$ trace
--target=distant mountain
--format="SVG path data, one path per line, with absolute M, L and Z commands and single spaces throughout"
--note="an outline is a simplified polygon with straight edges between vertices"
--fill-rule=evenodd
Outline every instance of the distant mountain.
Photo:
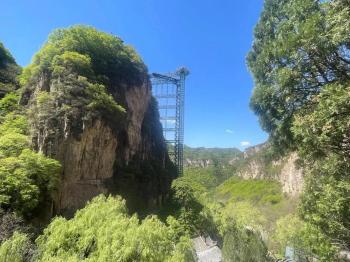
M 236 148 L 206 148 L 202 147 L 196 148 L 185 146 L 184 151 L 184 166 L 190 168 L 206 169 L 211 167 L 213 171 L 206 172 L 214 172 L 215 175 L 227 178 L 233 175 L 235 175 L 244 179 L 274 180 L 278 181 L 282 187 L 282 192 L 291 196 L 298 196 L 302 189 L 304 182 L 303 169 L 297 165 L 298 156 L 295 152 L 291 152 L 285 156 L 277 159 L 271 150 L 271 145 L 267 142 L 249 147 L 242 151 Z
M 186 146 L 184 148 L 184 165 L 188 167 L 206 167 L 219 164 L 224 166 L 231 165 L 238 160 L 243 158 L 243 152 L 236 148 L 207 148 L 203 147 L 193 148 Z

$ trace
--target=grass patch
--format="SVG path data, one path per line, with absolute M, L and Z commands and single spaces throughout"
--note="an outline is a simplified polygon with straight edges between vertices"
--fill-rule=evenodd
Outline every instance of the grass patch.
M 274 205 L 279 203 L 283 200 L 283 196 L 280 185 L 277 181 L 269 180 L 253 180 L 255 179 L 248 180 L 244 180 L 238 177 L 232 177 L 217 188 L 218 195 L 230 202 L 233 201 L 249 201 L 255 204 L 269 204 Z

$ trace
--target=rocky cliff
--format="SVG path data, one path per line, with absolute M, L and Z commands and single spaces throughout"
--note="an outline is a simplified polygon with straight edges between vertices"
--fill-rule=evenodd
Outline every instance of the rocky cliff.
M 110 194 L 119 194 L 126 198 L 129 209 L 134 210 L 153 207 L 160 204 L 167 195 L 174 172 L 174 167 L 169 159 L 164 141 L 156 103 L 151 94 L 151 87 L 146 68 L 132 49 L 124 45 L 121 40 L 88 27 L 72 27 L 53 34 L 23 75 L 29 75 L 25 83 L 21 102 L 28 106 L 33 147 L 47 155 L 59 160 L 63 166 L 60 186 L 54 199 L 53 212 L 70 216 L 76 209 L 83 207 L 88 200 L 101 193 Z M 42 64 L 43 59 L 49 67 Z M 66 42 L 73 43 L 65 47 Z
M 282 187 L 282 192 L 290 196 L 297 197 L 302 191 L 304 182 L 303 169 L 297 165 L 298 157 L 297 153 L 293 152 L 278 160 L 274 160 L 268 157 L 267 156 L 268 144 L 262 144 L 248 149 L 244 153 L 244 158 L 242 166 L 239 170 L 238 175 L 246 179 L 272 179 L 276 180 L 280 182 Z

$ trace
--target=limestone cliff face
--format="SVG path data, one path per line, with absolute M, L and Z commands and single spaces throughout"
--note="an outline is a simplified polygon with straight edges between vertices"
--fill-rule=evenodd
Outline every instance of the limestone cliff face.
M 125 108 L 126 114 L 122 121 L 112 124 L 109 120 L 102 117 L 95 117 L 87 121 L 83 119 L 84 112 L 80 112 L 77 106 L 74 118 L 58 117 L 49 117 L 50 121 L 41 125 L 37 124 L 38 121 L 32 121 L 32 130 L 33 144 L 36 149 L 59 160 L 63 167 L 61 184 L 54 202 L 54 213 L 70 216 L 76 210 L 84 206 L 87 201 L 100 193 L 109 194 L 120 194 L 126 199 L 130 209 L 135 210 L 141 208 L 150 208 L 160 204 L 167 195 L 174 172 L 174 167 L 169 159 L 163 137 L 156 104 L 151 95 L 151 86 L 148 78 L 146 75 L 143 82 L 139 85 L 117 84 L 109 88 L 109 92 L 119 104 Z M 42 77 L 26 97 L 30 109 L 36 103 L 38 91 L 56 92 L 56 84 L 48 78 Z M 54 100 L 52 114 L 59 110 Z M 39 108 L 36 113 L 41 114 L 43 110 Z
M 253 154 L 259 153 L 261 149 L 267 148 L 266 145 L 262 145 L 260 148 L 256 147 L 252 150 L 248 150 L 245 154 L 246 161 L 245 165 L 243 169 L 239 171 L 238 175 L 246 179 L 274 179 L 280 182 L 282 187 L 282 192 L 290 196 L 295 197 L 299 196 L 302 191 L 304 182 L 304 178 L 303 171 L 297 164 L 298 157 L 297 153 L 293 152 L 281 159 L 277 161 L 271 161 L 267 163 L 260 158 Z
M 238 173 L 238 175 L 245 179 L 263 179 L 267 176 L 266 175 L 262 167 L 262 163 L 259 161 L 254 159 L 254 160 L 249 161 L 248 163 L 243 170 Z
M 282 185 L 282 190 L 286 193 L 293 196 L 297 196 L 302 192 L 304 181 L 303 171 L 302 168 L 301 168 L 296 165 L 296 161 L 298 160 L 298 157 L 296 153 L 292 153 L 285 159 L 287 160 L 284 164 L 282 168 L 278 178 Z
M 190 167 L 203 168 L 209 167 L 214 165 L 214 163 L 212 159 L 194 159 L 186 158 L 184 162 L 184 164 L 186 167 Z

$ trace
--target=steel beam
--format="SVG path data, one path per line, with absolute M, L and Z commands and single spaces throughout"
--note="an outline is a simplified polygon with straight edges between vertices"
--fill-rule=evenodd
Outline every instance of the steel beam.
M 186 68 L 182 68 L 173 73 L 164 74 L 154 73 L 150 75 L 152 86 L 152 91 L 155 98 L 157 99 L 160 117 L 163 127 L 163 132 L 166 142 L 169 146 L 168 151 L 170 157 L 176 166 L 178 171 L 178 176 L 183 175 L 183 158 L 184 136 L 184 110 L 185 88 L 185 84 L 186 76 L 190 73 Z M 168 120 L 171 120 L 170 124 Z

